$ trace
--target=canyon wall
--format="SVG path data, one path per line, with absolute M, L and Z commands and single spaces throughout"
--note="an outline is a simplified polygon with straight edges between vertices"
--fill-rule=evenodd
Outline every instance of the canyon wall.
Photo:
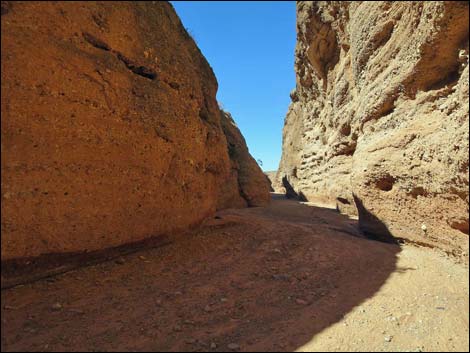
M 226 123 L 216 101 L 217 81 L 210 66 L 183 26 L 171 5 L 164 2 L 1 2 L 1 87 L 2 247 L 2 261 L 58 253 L 89 252 L 139 241 L 153 236 L 183 230 L 197 224 L 220 208 L 265 205 L 269 200 L 269 184 L 260 182 L 261 170 L 251 162 L 247 148 L 236 127 L 231 127 L 228 136 L 224 132 Z M 230 154 L 229 140 L 238 132 L 236 155 Z
M 248 206 L 253 207 L 264 206 L 268 204 L 271 197 L 268 191 L 270 190 L 270 183 L 253 157 L 249 153 L 245 140 L 230 113 L 221 110 L 221 120 L 222 128 L 227 139 L 227 143 L 228 151 L 231 162 L 231 175 L 222 193 L 222 197 L 219 200 L 219 208 L 226 208 L 235 206 L 244 207 Z
M 401 238 L 424 245 L 437 246 L 459 255 L 466 255 L 468 244 L 469 212 L 469 155 L 469 78 L 468 59 L 469 37 L 469 6 L 467 2 L 352 2 L 321 1 L 317 2 L 297 2 L 297 43 L 295 55 L 296 87 L 291 94 L 292 101 L 287 114 L 283 134 L 283 153 L 277 177 L 294 194 L 311 201 L 325 202 L 336 206 L 341 212 L 358 215 L 360 226 L 365 233 L 375 237 L 389 240 Z

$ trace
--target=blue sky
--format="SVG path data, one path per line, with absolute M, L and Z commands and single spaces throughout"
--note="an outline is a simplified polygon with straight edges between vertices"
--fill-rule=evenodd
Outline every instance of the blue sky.
M 264 2 L 252 1 L 247 2 L 225 1 L 171 1 L 174 7 L 188 31 L 195 39 L 199 47 L 215 72 L 219 85 L 217 97 L 225 109 L 231 113 L 247 142 L 250 152 L 254 158 L 263 160 L 263 170 L 277 170 L 281 155 L 282 133 L 284 119 L 290 100 L 289 93 L 295 87 L 294 52 L 296 38 L 295 15 L 295 2 L 281 1 Z

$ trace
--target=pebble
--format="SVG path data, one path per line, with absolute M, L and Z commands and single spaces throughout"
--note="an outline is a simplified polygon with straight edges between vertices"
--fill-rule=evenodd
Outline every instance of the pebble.
M 72 313 L 80 314 L 84 314 L 84 311 L 79 309 L 69 309 L 68 311 Z
M 290 280 L 290 276 L 288 275 L 284 275 L 280 274 L 282 275 L 272 275 L 272 278 L 275 280 L 288 281 Z
M 217 347 L 217 343 L 216 345 L 213 341 L 210 345 L 211 350 L 212 349 L 216 349 Z
M 57 311 L 61 310 L 62 309 L 62 305 L 59 303 L 54 303 L 51 307 L 52 310 Z
M 386 342 L 391 342 L 393 337 L 391 336 L 385 336 L 384 339 Z
M 231 343 L 227 345 L 228 349 L 233 350 L 237 350 L 241 347 L 239 345 L 234 343 Z
M 296 299 L 296 303 L 300 305 L 308 305 L 308 302 L 304 300 L 300 299 Z

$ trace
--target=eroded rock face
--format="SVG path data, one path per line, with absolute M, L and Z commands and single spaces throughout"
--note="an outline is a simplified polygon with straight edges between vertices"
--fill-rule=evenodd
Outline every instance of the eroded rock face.
M 221 194 L 219 208 L 227 208 L 236 205 L 242 207 L 248 206 L 253 207 L 266 206 L 270 201 L 270 183 L 254 159 L 249 152 L 244 138 L 238 128 L 230 113 L 221 110 L 221 125 L 227 139 L 228 152 L 231 162 L 231 173 L 228 181 L 225 185 L 225 189 Z
M 148 237 L 189 228 L 213 213 L 218 206 L 229 207 L 259 204 L 257 195 L 268 195 L 268 189 L 256 190 L 264 185 L 255 183 L 251 189 L 250 173 L 262 172 L 250 164 L 248 172 L 240 162 L 238 172 L 247 183 L 240 197 L 238 183 L 231 191 L 234 200 L 221 202 L 232 174 L 233 163 L 228 156 L 227 138 L 222 128 L 219 108 L 215 99 L 217 83 L 211 68 L 181 23 L 171 5 L 165 2 L 102 2 L 94 3 L 72 2 L 2 2 L 1 64 L 2 86 L 2 260 L 36 256 L 52 253 L 92 251 L 138 241 Z
M 468 226 L 469 196 L 468 187 L 469 107 L 468 86 L 469 8 L 466 2 L 321 2 L 299 2 L 297 6 L 297 24 L 298 36 L 295 65 L 297 80 L 296 89 L 291 93 L 292 103 L 287 114 L 283 135 L 283 154 L 277 179 L 285 179 L 294 190 L 309 199 L 336 204 L 342 212 L 359 214 L 361 226 L 364 231 L 384 237 L 391 235 L 442 247 L 460 254 L 468 245 Z

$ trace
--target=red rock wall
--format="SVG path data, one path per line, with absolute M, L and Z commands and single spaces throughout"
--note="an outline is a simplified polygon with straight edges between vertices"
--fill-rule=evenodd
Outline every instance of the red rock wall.
M 217 82 L 211 68 L 181 23 L 171 5 L 164 2 L 2 2 L 1 62 L 2 204 L 2 260 L 37 256 L 52 253 L 85 252 L 116 246 L 191 227 L 213 213 L 220 202 L 222 187 L 226 187 L 231 171 L 231 162 L 216 100 Z M 224 207 L 243 206 L 239 203 L 225 203 Z

